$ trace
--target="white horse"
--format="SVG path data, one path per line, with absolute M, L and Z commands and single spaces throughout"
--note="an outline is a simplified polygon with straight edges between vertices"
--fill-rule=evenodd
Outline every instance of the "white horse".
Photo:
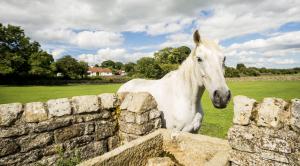
M 201 39 L 198 30 L 196 30 L 193 36 L 196 46 L 191 53 L 178 69 L 169 73 L 162 78 L 157 80 L 134 79 L 122 85 L 118 91 L 118 92 L 148 92 L 154 97 L 158 105 L 158 109 L 162 111 L 164 127 L 180 131 L 193 132 L 198 131 L 201 125 L 202 119 L 204 115 L 201 104 L 201 98 L 205 89 L 208 90 L 213 105 L 217 108 L 225 108 L 231 97 L 230 91 L 225 81 L 224 74 L 224 68 L 225 58 L 219 46 L 215 42 Z

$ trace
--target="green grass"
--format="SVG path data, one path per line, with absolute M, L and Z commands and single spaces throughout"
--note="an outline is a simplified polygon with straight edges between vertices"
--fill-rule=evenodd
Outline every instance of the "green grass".
M 22 102 L 23 103 L 35 101 L 46 101 L 49 99 L 66 97 L 70 97 L 78 95 L 83 95 L 98 94 L 108 92 L 114 92 L 118 89 L 121 84 L 107 84 L 105 85 L 75 85 L 53 86 L 0 86 L 0 103 Z M 266 97 L 279 97 L 287 100 L 300 97 L 300 81 L 229 81 L 228 84 L 231 90 L 233 95 L 245 95 L 249 97 L 253 98 L 259 101 Z M 205 114 L 201 129 L 199 133 L 203 134 L 222 138 L 226 138 L 227 131 L 232 124 L 233 108 L 232 102 L 231 101 L 226 109 L 219 110 L 214 108 L 208 96 L 206 91 L 202 100 Z

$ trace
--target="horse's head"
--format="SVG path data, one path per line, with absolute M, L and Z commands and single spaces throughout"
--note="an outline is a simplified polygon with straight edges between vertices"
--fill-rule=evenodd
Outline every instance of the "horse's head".
M 196 77 L 199 78 L 199 84 L 205 86 L 209 93 L 209 95 L 213 104 L 216 108 L 225 108 L 230 100 L 231 96 L 231 93 L 225 81 L 224 74 L 224 70 L 225 57 L 222 52 L 218 44 L 212 41 L 202 40 L 197 29 L 193 35 L 196 46 L 192 55 L 195 66 L 196 73 Z

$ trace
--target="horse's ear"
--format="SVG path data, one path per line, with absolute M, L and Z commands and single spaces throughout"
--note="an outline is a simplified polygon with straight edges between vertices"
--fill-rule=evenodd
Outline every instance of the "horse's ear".
M 198 30 L 196 30 L 193 35 L 193 38 L 196 45 L 199 45 L 201 41 L 201 38 Z

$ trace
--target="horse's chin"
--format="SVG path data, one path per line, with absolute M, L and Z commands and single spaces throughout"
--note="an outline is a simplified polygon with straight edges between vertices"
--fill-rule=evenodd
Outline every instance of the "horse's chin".
M 213 102 L 214 107 L 218 109 L 223 109 L 227 107 L 227 103 L 224 104 L 218 103 Z

